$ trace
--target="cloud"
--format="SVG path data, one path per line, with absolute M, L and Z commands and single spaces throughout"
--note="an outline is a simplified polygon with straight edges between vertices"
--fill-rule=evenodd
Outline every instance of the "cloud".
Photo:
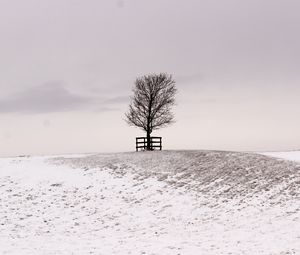
M 130 102 L 130 96 L 116 96 L 118 97 L 114 97 L 106 100 L 105 103 L 110 104 L 125 104 Z
M 49 82 L 44 85 L 33 87 L 15 94 L 9 98 L 7 98 L 0 100 L 0 112 L 11 113 L 27 113 L 31 114 L 36 113 L 45 113 L 67 111 L 75 110 L 84 109 L 91 105 L 95 103 L 95 99 L 90 97 L 82 96 L 74 94 L 70 92 L 64 87 L 62 83 L 58 82 Z
M 178 84 L 184 84 L 185 86 L 188 85 L 198 83 L 202 81 L 203 79 L 203 75 L 199 74 L 188 74 L 184 75 L 175 75 L 175 79 Z
M 113 111 L 119 109 L 119 105 L 129 102 L 129 96 L 118 96 L 112 97 L 104 96 L 99 94 L 95 96 L 84 96 L 76 94 L 70 91 L 60 82 L 49 82 L 42 85 L 29 88 L 4 99 L 0 99 L 0 113 L 19 113 L 28 114 L 45 113 L 60 112 L 84 110 L 88 110 L 100 112 Z
M 122 8 L 125 6 L 125 2 L 122 0 L 118 0 L 117 3 L 117 7 Z

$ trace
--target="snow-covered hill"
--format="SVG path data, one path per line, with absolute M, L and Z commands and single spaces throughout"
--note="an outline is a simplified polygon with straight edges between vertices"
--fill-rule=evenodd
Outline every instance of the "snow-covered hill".
M 165 254 L 300 254 L 300 167 L 298 163 L 256 154 L 229 152 L 205 151 L 165 151 L 163 152 L 148 152 L 55 157 L 29 157 L 0 159 L 0 254 Z

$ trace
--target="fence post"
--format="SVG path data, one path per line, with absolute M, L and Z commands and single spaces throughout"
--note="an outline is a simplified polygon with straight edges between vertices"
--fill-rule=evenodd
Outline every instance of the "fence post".
M 138 138 L 136 138 L 136 153 L 138 150 Z

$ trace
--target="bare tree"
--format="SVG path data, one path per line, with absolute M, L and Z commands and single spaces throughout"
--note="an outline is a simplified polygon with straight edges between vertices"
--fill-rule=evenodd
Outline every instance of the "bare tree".
M 175 103 L 175 96 L 177 91 L 175 86 L 175 82 L 170 74 L 163 73 L 155 74 L 147 75 L 137 78 L 133 90 L 134 95 L 131 99 L 131 102 L 129 106 L 129 110 L 126 114 L 126 122 L 130 125 L 140 128 L 146 132 L 147 136 L 147 150 L 151 150 L 151 145 L 150 140 L 152 131 L 168 126 L 174 122 L 174 116 L 171 110 L 172 107 Z

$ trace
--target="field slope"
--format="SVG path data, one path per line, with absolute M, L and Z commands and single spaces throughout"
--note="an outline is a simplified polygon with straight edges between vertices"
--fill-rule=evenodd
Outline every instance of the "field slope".
M 0 244 L 0 254 L 163 254 L 273 254 L 300 254 L 300 165 L 295 162 L 252 153 L 246 153 L 211 151 L 164 151 L 162 152 L 149 152 L 50 157 L 24 157 L 0 159 Z

